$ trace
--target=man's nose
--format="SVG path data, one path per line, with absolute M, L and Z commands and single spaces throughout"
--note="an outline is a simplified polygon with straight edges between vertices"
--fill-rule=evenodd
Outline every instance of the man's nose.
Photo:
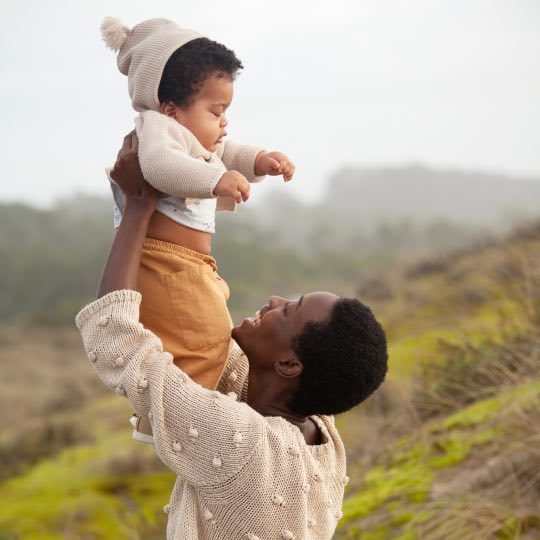
M 282 306 L 283 304 L 287 302 L 287 300 L 281 297 L 273 295 L 269 297 L 268 303 L 271 309 Z

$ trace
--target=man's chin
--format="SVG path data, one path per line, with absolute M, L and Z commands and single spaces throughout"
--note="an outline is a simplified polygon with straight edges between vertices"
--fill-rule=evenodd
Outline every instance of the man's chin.
M 247 318 L 242 321 L 239 325 L 233 327 L 231 331 L 231 337 L 242 347 L 241 343 L 245 340 L 243 338 L 253 330 L 254 326 L 251 318 Z
M 237 342 L 242 341 L 242 338 L 244 334 L 244 330 L 241 325 L 237 325 L 232 328 L 231 333 L 231 337 Z

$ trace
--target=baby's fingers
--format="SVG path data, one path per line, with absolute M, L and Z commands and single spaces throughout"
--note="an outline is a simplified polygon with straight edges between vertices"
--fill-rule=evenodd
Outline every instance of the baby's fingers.
M 250 186 L 249 184 L 246 180 L 245 183 L 240 184 L 238 187 L 237 201 L 238 203 L 247 201 L 249 198 L 250 190 Z
M 269 164 L 271 168 L 272 169 L 280 173 L 282 165 L 281 164 L 278 160 L 272 157 L 271 156 Z
M 289 162 L 288 162 L 286 166 L 284 167 L 283 174 L 284 180 L 287 181 L 291 180 L 293 176 L 295 171 L 295 167 L 293 163 Z

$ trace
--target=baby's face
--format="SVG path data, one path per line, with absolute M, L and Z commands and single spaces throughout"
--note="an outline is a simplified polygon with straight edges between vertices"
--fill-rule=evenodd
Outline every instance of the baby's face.
M 232 101 L 234 89 L 233 81 L 226 76 L 211 76 L 204 83 L 194 100 L 187 109 L 176 107 L 175 119 L 191 131 L 207 151 L 214 152 L 227 134 L 225 128 L 228 124 L 225 113 Z

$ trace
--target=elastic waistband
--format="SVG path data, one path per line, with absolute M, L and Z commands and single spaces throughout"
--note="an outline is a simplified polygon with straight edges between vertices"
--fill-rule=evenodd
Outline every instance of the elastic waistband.
M 182 246 L 164 241 L 151 238 L 146 238 L 144 242 L 143 249 L 153 252 L 160 252 L 180 256 L 184 258 L 194 258 L 202 261 L 210 265 L 216 269 L 217 265 L 216 260 L 210 255 L 198 252 Z

